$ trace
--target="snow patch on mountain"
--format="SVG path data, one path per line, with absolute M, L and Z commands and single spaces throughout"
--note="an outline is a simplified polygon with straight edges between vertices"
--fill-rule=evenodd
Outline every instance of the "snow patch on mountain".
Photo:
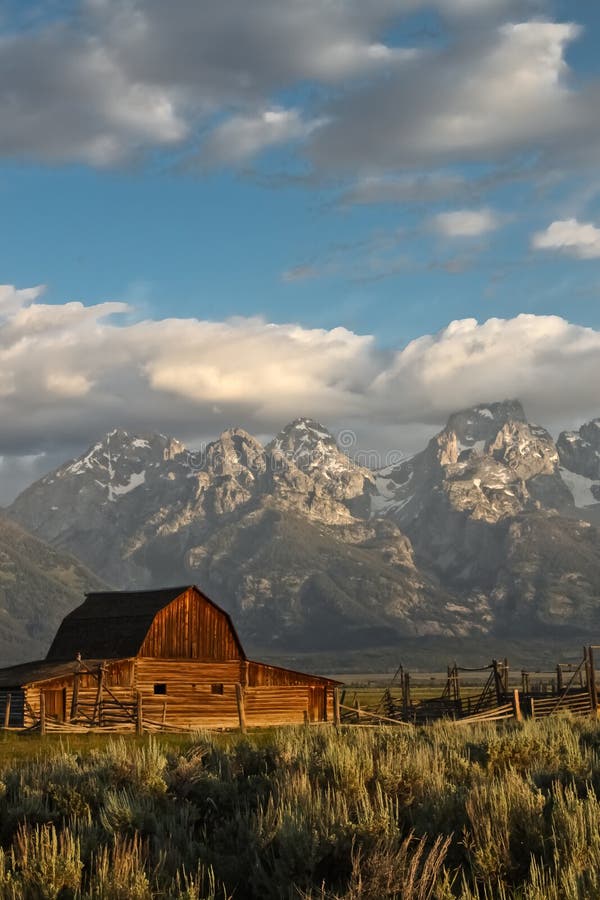
M 139 473 L 132 473 L 127 483 L 123 485 L 114 485 L 109 484 L 109 500 L 114 501 L 121 496 L 129 493 L 146 482 L 146 472 L 145 470 Z
M 562 479 L 565 483 L 573 496 L 574 505 L 578 508 L 585 508 L 598 503 L 598 500 L 593 491 L 593 488 L 600 489 L 600 482 L 575 473 L 561 467 L 560 472 Z

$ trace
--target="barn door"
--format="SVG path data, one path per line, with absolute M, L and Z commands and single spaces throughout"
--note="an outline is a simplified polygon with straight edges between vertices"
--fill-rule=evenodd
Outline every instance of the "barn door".
M 61 689 L 57 690 L 42 690 L 44 696 L 46 716 L 60 722 L 66 721 L 66 689 Z
M 320 687 L 311 687 L 309 690 L 309 717 L 310 721 L 323 721 L 325 718 L 325 698 L 323 689 Z

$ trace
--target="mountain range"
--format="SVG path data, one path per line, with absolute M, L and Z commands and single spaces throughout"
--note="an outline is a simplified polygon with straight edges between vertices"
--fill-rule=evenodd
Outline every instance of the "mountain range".
M 289 424 L 266 446 L 242 429 L 232 428 L 198 452 L 163 434 L 134 435 L 118 428 L 91 446 L 87 452 L 29 486 L 4 514 L 58 554 L 75 556 L 97 579 L 119 588 L 196 582 L 232 613 L 248 646 L 289 652 L 390 646 L 402 638 L 583 635 L 600 626 L 600 418 L 555 439 L 542 427 L 528 422 L 519 400 L 483 404 L 451 415 L 445 428 L 418 454 L 385 469 L 371 470 L 352 462 L 323 425 L 304 417 Z M 40 631 L 38 607 L 23 597 L 21 618 L 39 623 L 34 631 L 41 648 L 50 641 L 57 616 L 72 600 L 68 594 Z

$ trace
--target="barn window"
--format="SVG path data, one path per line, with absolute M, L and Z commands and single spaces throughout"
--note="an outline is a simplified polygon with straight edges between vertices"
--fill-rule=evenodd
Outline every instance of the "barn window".
M 167 687 L 166 683 L 155 683 L 153 690 L 155 695 L 167 695 Z
M 211 687 L 211 692 L 214 694 L 220 694 L 220 695 L 224 694 L 224 686 L 221 682 L 217 684 L 212 684 Z

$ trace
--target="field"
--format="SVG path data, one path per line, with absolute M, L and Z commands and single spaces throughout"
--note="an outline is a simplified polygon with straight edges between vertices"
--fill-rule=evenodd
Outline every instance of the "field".
M 332 675 L 334 679 L 342 681 L 344 686 L 341 690 L 342 703 L 353 706 L 358 702 L 361 708 L 374 711 L 381 709 L 386 690 L 395 702 L 399 703 L 402 697 L 402 691 L 399 683 L 390 675 L 377 675 L 365 673 L 350 675 Z M 429 673 L 425 671 L 411 675 L 410 696 L 413 701 L 418 701 L 439 698 L 442 694 L 446 685 L 446 674 L 441 672 Z M 461 680 L 461 698 L 476 697 L 481 693 L 489 672 L 473 674 Z
M 0 898 L 76 898 L 122 900 L 141 898 L 238 898 L 242 900 L 336 900 L 522 898 L 526 900 L 570 900 L 600 897 L 600 726 L 593 720 L 557 718 L 499 727 L 439 724 L 426 729 L 311 726 L 249 733 L 116 739 L 93 735 L 59 739 L 2 735 L 0 748 Z

